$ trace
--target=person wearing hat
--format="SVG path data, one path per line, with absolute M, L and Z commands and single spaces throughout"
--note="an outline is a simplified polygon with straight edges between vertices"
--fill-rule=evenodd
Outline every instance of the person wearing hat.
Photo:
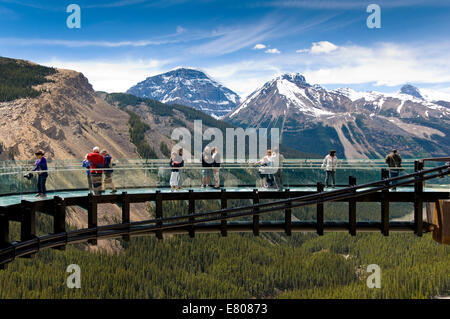
M 98 146 L 94 147 L 92 153 L 89 153 L 86 157 L 86 159 L 90 162 L 91 166 L 90 165 L 91 170 L 90 171 L 91 177 L 94 193 L 96 195 L 100 195 L 102 188 L 102 182 L 103 170 L 99 169 L 100 168 L 104 168 L 104 158 L 100 153 L 100 149 Z
M 329 187 L 329 182 L 330 176 L 332 179 L 332 188 L 334 188 L 336 183 L 336 176 L 335 178 L 336 169 L 338 161 L 335 150 L 331 150 L 327 156 L 324 159 L 321 167 L 326 169 L 326 176 L 325 181 L 326 187 Z
M 36 171 L 38 175 L 37 188 L 38 193 L 35 197 L 46 197 L 46 181 L 48 176 L 48 172 L 47 161 L 42 150 L 38 150 L 35 154 L 35 155 L 37 159 L 34 170 L 32 171 Z
M 401 168 L 401 164 L 402 160 L 399 154 L 398 153 L 397 149 L 393 149 L 390 154 L 386 155 L 385 161 L 389 168 L 390 178 L 394 178 L 399 176 Z M 397 184 L 397 181 L 393 181 L 392 184 L 393 185 Z M 396 187 L 391 190 L 396 191 Z

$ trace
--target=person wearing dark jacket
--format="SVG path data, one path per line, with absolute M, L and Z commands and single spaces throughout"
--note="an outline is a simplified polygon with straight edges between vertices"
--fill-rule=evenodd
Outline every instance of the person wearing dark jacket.
M 202 184 L 201 186 L 202 188 L 210 185 L 211 177 L 212 173 L 213 161 L 211 152 L 210 147 L 206 146 L 202 155 Z
M 170 183 L 171 191 L 180 189 L 179 188 L 180 168 L 184 166 L 184 160 L 179 158 L 176 153 L 172 153 L 170 161 L 171 171 Z
M 38 193 L 35 197 L 46 197 L 46 181 L 48 176 L 48 172 L 47 161 L 42 150 L 40 150 L 35 153 L 35 155 L 37 159 L 34 170 L 32 171 L 36 171 L 38 175 L 37 187 Z
M 179 163 L 183 163 L 178 170 L 178 189 L 180 189 L 182 188 L 183 180 L 183 169 L 180 168 L 184 166 L 183 149 L 184 148 L 179 148 L 178 153 L 177 152 L 175 161 Z
M 108 184 L 110 185 L 112 189 L 111 193 L 113 194 L 117 192 L 116 188 L 112 179 L 113 171 L 112 167 L 113 167 L 111 155 L 105 150 L 102 150 L 101 154 L 104 158 L 104 169 L 105 167 L 104 173 L 103 192 L 105 192 Z
M 393 178 L 398 177 L 400 173 L 401 169 L 401 164 L 402 160 L 396 149 L 393 149 L 390 154 L 387 155 L 385 161 L 389 168 L 390 177 Z M 393 180 L 392 185 L 398 184 L 397 183 L 397 182 Z M 391 190 L 396 191 L 396 187 Z
M 212 150 L 212 156 L 213 164 L 212 162 L 213 171 L 213 175 L 215 182 L 214 188 L 218 189 L 219 187 L 220 189 L 220 174 L 221 156 L 219 152 L 217 147 L 213 147 Z

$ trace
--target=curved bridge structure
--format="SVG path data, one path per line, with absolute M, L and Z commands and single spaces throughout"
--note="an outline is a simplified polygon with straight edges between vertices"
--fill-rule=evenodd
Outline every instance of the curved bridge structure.
M 423 220 L 423 203 L 450 199 L 450 190 L 424 191 L 424 182 L 430 180 L 450 175 L 450 163 L 425 170 L 422 162 L 416 161 L 414 172 L 394 178 L 389 178 L 388 170 L 382 169 L 382 180 L 357 185 L 355 177 L 349 176 L 349 185 L 325 192 L 323 183 L 317 183 L 315 189 L 296 187 L 283 190 L 264 190 L 241 188 L 204 191 L 189 190 L 176 192 L 166 192 L 159 189 L 137 191 L 131 188 L 119 194 L 95 196 L 81 192 L 78 196 L 60 196 L 65 192 L 55 193 L 54 197 L 31 201 L 23 199 L 19 202 L 0 205 L 0 267 L 4 268 L 16 258 L 32 256 L 43 249 L 50 248 L 63 250 L 67 244 L 86 242 L 95 245 L 99 239 L 122 238 L 129 241 L 130 236 L 136 236 L 153 234 L 161 240 L 164 233 L 179 234 L 189 234 L 192 238 L 197 233 L 219 233 L 225 236 L 230 232 L 250 232 L 257 236 L 262 232 L 284 232 L 288 236 L 295 232 L 313 231 L 320 235 L 327 231 L 345 231 L 354 236 L 357 231 L 378 231 L 387 237 L 390 231 L 414 232 L 418 236 L 433 229 L 434 225 Z M 122 220 L 120 224 L 98 226 L 97 213 L 98 204 L 110 203 L 118 205 L 122 211 Z M 66 208 L 71 206 L 83 207 L 88 213 L 88 228 L 71 231 L 66 231 Z M 414 222 L 396 222 L 388 220 L 390 216 L 389 205 L 394 202 L 407 202 L 414 203 Z M 325 202 L 348 202 L 348 220 L 344 222 L 330 222 L 324 220 L 324 206 Z M 377 202 L 381 204 L 380 214 L 381 222 L 357 222 L 357 202 Z M 154 219 L 135 222 L 130 222 L 130 203 L 155 202 L 156 214 Z M 163 217 L 163 201 L 188 201 L 188 213 L 170 217 Z M 39 237 L 36 236 L 36 213 L 51 215 L 53 220 L 54 233 Z M 316 220 L 312 222 L 293 220 L 292 208 L 316 205 Z M 221 209 L 207 212 L 197 212 L 195 203 L 200 200 L 220 200 Z M 9 221 L 20 222 L 20 242 L 9 242 Z M 260 215 L 273 212 L 283 212 L 285 221 L 260 221 Z M 251 205 L 232 208 L 228 208 L 228 200 L 245 199 L 253 201 Z M 398 192 L 389 192 L 394 187 L 399 188 Z M 234 219 L 248 217 L 245 221 Z M 260 199 L 268 202 L 260 203 Z

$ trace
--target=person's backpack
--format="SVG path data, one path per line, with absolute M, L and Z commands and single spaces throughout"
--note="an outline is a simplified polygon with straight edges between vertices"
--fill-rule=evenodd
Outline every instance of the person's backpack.
M 112 157 L 108 155 L 106 157 L 105 155 L 104 162 L 104 168 L 109 168 L 111 167 L 111 163 Z

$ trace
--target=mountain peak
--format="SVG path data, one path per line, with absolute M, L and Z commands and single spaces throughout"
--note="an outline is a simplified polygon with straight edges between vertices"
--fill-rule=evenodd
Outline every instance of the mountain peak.
M 309 86 L 309 85 L 306 81 L 305 77 L 299 73 L 286 73 L 277 77 L 276 80 L 286 80 L 290 82 L 294 83 L 301 86 Z
M 192 67 L 188 67 L 182 66 L 184 67 L 177 67 L 171 70 L 161 74 L 155 76 L 158 77 L 166 77 L 164 78 L 171 77 L 181 78 L 198 79 L 211 79 L 204 71 Z M 150 77 L 145 80 L 152 78 L 154 77 Z
M 420 92 L 418 88 L 412 85 L 408 84 L 404 85 L 403 85 L 400 90 L 400 93 L 410 95 L 423 100 L 424 99 Z
M 239 96 L 210 77 L 204 72 L 198 69 L 187 67 L 179 67 L 170 71 L 154 76 L 148 78 L 129 89 L 127 93 L 144 98 L 150 98 L 164 103 L 175 104 L 181 104 L 195 108 L 213 116 L 218 117 L 222 116 L 226 114 L 239 104 L 240 100 Z

